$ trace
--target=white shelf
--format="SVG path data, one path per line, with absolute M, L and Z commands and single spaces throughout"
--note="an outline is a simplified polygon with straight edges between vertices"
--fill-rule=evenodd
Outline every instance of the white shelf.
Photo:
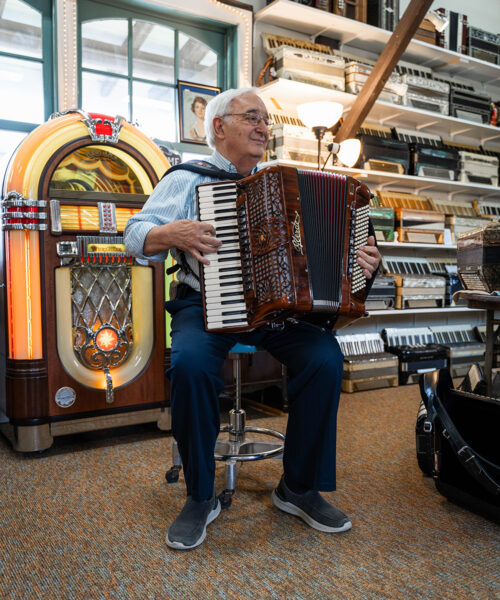
M 442 308 L 432 308 L 410 309 L 391 309 L 370 311 L 365 319 L 374 316 L 403 316 L 415 314 L 426 314 L 447 313 L 470 312 L 483 312 L 483 309 L 472 309 L 465 307 L 446 307 Z
M 392 242 L 383 242 L 379 241 L 378 244 L 379 247 L 392 248 L 402 248 L 415 249 L 426 248 L 440 250 L 456 250 L 457 247 L 456 244 L 416 243 Z
M 391 32 L 298 3 L 287 0 L 276 0 L 255 14 L 255 20 L 279 27 L 307 34 L 313 39 L 318 35 L 324 35 L 339 40 L 341 44 L 379 55 L 393 33 Z M 416 40 L 411 40 L 402 57 L 403 60 L 431 68 L 438 71 L 495 85 L 500 81 L 500 66 Z
M 465 143 L 472 143 L 485 145 L 492 144 L 497 146 L 500 142 L 500 128 L 423 110 L 418 110 L 411 107 L 398 105 L 380 101 L 376 101 L 367 118 L 368 121 L 392 127 L 401 127 L 407 129 L 415 129 L 423 132 L 427 131 L 448 140 L 452 140 L 458 137 Z M 279 108 L 288 113 L 296 114 L 296 105 L 306 101 L 327 100 L 339 102 L 344 106 L 344 116 L 348 113 L 357 97 L 356 95 L 328 88 L 286 79 L 277 79 L 259 88 L 259 94 L 266 104 L 270 113 Z
M 477 200 L 493 197 L 500 197 L 500 188 L 493 186 L 431 178 L 396 174 L 379 171 L 373 171 L 337 166 L 327 166 L 325 170 L 349 175 L 365 183 L 374 189 L 382 189 L 388 187 L 409 190 L 416 194 L 432 191 L 446 193 L 450 198 L 460 194 L 471 195 Z M 317 169 L 317 165 L 307 164 L 298 161 L 280 160 L 266 163 L 262 166 L 278 163 L 282 165 L 294 167 L 300 169 Z M 325 150 L 322 161 L 326 158 L 327 153 Z

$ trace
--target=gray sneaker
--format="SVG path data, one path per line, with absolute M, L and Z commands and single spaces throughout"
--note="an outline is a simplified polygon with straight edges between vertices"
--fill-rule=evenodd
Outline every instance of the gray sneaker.
M 206 526 L 216 519 L 220 512 L 221 508 L 220 503 L 214 492 L 212 499 L 202 502 L 194 501 L 189 495 L 185 504 L 177 518 L 172 523 L 167 531 L 166 542 L 169 547 L 182 550 L 188 550 L 196 547 L 202 543 L 206 536 Z
M 348 517 L 338 509 L 329 503 L 321 496 L 319 492 L 311 490 L 301 494 L 297 494 L 291 491 L 286 485 L 283 476 L 278 486 L 272 493 L 272 498 L 274 505 L 285 512 L 298 516 L 304 520 L 310 526 L 320 531 L 334 533 L 343 532 L 349 530 L 352 526 Z

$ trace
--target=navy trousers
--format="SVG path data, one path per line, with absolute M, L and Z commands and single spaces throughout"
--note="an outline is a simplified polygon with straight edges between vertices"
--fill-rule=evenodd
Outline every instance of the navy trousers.
M 183 466 L 188 495 L 199 501 L 210 498 L 213 491 L 215 470 L 214 449 L 220 426 L 219 396 L 225 386 L 220 371 L 228 352 L 236 342 L 262 347 L 288 368 L 288 382 L 289 412 L 283 461 L 284 474 L 290 484 L 320 491 L 331 491 L 335 489 L 336 438 L 337 414 L 342 379 L 343 357 L 338 343 L 332 332 L 306 323 L 288 324 L 281 331 L 262 327 L 251 332 L 239 333 L 207 333 L 204 328 L 201 295 L 191 290 L 185 299 L 167 302 L 167 310 L 172 314 L 172 362 L 168 373 L 171 383 L 172 432 L 177 442 Z

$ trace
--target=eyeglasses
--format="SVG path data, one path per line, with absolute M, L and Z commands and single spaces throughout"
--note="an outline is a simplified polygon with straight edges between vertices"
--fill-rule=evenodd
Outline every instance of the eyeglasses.
M 222 117 L 233 116 L 240 116 L 252 126 L 257 126 L 263 121 L 267 128 L 273 125 L 273 124 L 269 116 L 264 116 L 257 112 L 248 112 L 246 113 L 229 113 L 222 115 Z

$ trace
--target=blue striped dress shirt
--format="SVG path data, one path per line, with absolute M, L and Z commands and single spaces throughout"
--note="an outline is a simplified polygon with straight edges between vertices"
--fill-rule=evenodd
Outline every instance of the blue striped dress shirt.
M 168 251 L 149 256 L 144 255 L 143 250 L 146 237 L 151 229 L 181 219 L 198 220 L 198 215 L 196 197 L 196 185 L 213 181 L 212 177 L 199 174 L 184 170 L 178 170 L 173 172 L 159 182 L 140 212 L 129 219 L 124 232 L 124 241 L 128 252 L 137 257 L 154 261 L 161 261 L 167 259 Z M 236 167 L 218 152 L 215 152 L 206 160 L 219 168 L 231 172 L 237 172 Z M 179 271 L 178 280 L 189 285 L 199 292 L 199 282 L 191 275 Z M 199 262 L 190 254 L 186 252 L 186 260 L 195 273 L 199 274 Z M 180 253 L 174 248 L 170 250 L 174 259 L 178 260 Z

